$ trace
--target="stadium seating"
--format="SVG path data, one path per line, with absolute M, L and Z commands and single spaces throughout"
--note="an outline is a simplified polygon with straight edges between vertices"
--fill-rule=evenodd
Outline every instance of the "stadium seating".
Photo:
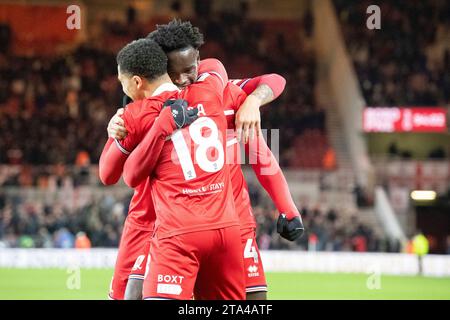
M 348 1 L 336 0 L 335 2 L 348 48 L 353 60 L 366 103 L 371 106 L 391 106 L 414 105 L 423 106 L 448 105 L 450 100 L 450 79 L 445 71 L 450 69 L 450 49 L 448 19 L 449 5 L 448 1 L 378 1 L 382 16 L 382 31 L 370 30 L 359 26 L 365 25 L 366 9 L 373 2 L 367 1 L 361 1 L 356 4 Z
M 121 89 L 116 78 L 115 53 L 123 43 L 145 35 L 152 29 L 148 26 L 166 21 L 168 17 L 155 17 L 144 24 L 100 20 L 90 29 L 96 32 L 86 35 L 91 41 L 62 56 L 44 57 L 37 55 L 27 57 L 18 56 L 13 50 L 0 54 L 0 87 L 5 89 L 0 96 L 0 149 L 0 163 L 8 165 L 0 168 L 0 186 L 9 187 L 0 193 L 0 240 L 4 246 L 20 246 L 22 242 L 30 245 L 31 241 L 20 241 L 23 234 L 31 238 L 32 246 L 54 246 L 59 229 L 74 235 L 80 231 L 85 231 L 93 246 L 116 246 L 131 192 L 123 186 L 109 190 L 98 187 L 97 169 L 93 164 L 97 163 L 106 134 L 106 124 L 121 100 Z M 205 34 L 206 43 L 202 49 L 202 58 L 213 56 L 220 58 L 228 68 L 230 78 L 239 78 L 274 72 L 282 74 L 287 79 L 287 86 L 282 96 L 264 109 L 262 114 L 263 128 L 272 129 L 280 128 L 280 164 L 284 167 L 311 170 L 335 170 L 339 167 L 325 127 L 325 112 L 316 106 L 314 96 L 316 68 L 311 36 L 310 20 L 283 22 L 276 20 L 251 20 L 227 13 L 204 19 L 192 19 L 194 25 L 198 25 Z M 354 238 L 364 235 L 366 244 L 365 251 L 391 250 L 380 244 L 383 240 L 366 225 L 355 221 L 351 229 L 344 227 L 349 219 L 357 219 L 354 197 L 346 191 L 350 205 L 338 203 L 323 208 L 314 204 L 303 204 L 300 199 L 294 199 L 305 211 L 305 223 L 310 232 L 297 243 L 289 244 L 278 237 L 274 229 L 276 212 L 263 200 L 264 196 L 259 189 L 251 185 L 250 189 L 259 226 L 258 240 L 263 248 L 279 249 L 289 247 L 307 250 L 309 245 L 310 236 L 318 238 L 317 250 L 361 250 L 354 243 Z M 321 200 L 331 204 L 336 194 L 332 191 Z M 320 185 L 318 175 L 313 182 Z M 107 226 L 100 233 L 99 225 Z M 111 216 L 105 214 L 112 211 L 116 213 Z

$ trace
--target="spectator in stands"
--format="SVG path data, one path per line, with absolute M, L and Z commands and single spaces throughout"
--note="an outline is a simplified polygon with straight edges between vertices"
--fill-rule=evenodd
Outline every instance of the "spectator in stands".
M 399 152 L 398 149 L 397 145 L 395 141 L 391 142 L 391 143 L 388 148 L 388 153 L 391 158 L 393 158 L 397 157 Z
M 435 160 L 444 159 L 446 158 L 446 154 L 444 148 L 441 146 L 432 150 L 429 154 L 428 158 L 431 159 Z
M 75 243 L 75 248 L 80 249 L 87 249 L 91 248 L 91 243 L 85 232 L 84 232 L 81 231 L 76 234 Z
M 327 149 L 323 158 L 323 168 L 326 170 L 332 170 L 336 169 L 336 157 L 334 149 L 330 146 Z
M 56 231 L 54 240 L 55 242 L 55 247 L 58 248 L 73 248 L 74 246 L 74 237 L 72 233 L 67 229 L 66 228 L 62 228 L 57 231 Z
M 116 78 L 114 49 L 108 42 L 123 43 L 149 31 L 135 20 L 135 11 L 130 7 L 127 12 L 127 19 L 133 24 L 103 21 L 98 24 L 106 36 L 97 43 L 89 41 L 64 57 L 39 57 L 23 58 L 12 55 L 0 55 L 0 87 L 5 89 L 0 91 L 5 96 L 0 98 L 0 147 L 7 152 L 0 154 L 0 163 L 53 164 L 57 163 L 74 164 L 80 152 L 87 152 L 92 163 L 97 162 L 101 151 L 101 142 L 105 137 L 104 126 L 120 100 L 121 90 Z M 265 110 L 262 119 L 264 128 L 279 128 L 282 123 L 280 151 L 281 163 L 293 166 L 310 166 L 321 167 L 326 147 L 324 125 L 324 112 L 314 107 L 313 89 L 315 72 L 314 51 L 307 45 L 292 46 L 291 44 L 308 41 L 307 35 L 301 36 L 290 31 L 293 27 L 301 30 L 302 22 L 278 30 L 274 38 L 272 27 L 265 22 L 250 20 L 247 15 L 248 5 L 236 6 L 234 11 L 199 15 L 191 20 L 204 30 L 207 41 L 202 52 L 205 58 L 218 54 L 224 61 L 230 75 L 237 78 L 265 73 L 276 72 L 283 74 L 288 80 L 284 94 Z M 302 134 L 316 128 L 320 133 L 308 137 L 313 148 L 317 146 L 319 152 L 307 160 L 297 157 L 287 157 L 289 150 Z M 210 10 L 209 1 L 196 1 L 195 10 Z M 306 15 L 304 23 L 312 28 L 311 16 Z M 179 6 L 174 2 L 173 9 Z

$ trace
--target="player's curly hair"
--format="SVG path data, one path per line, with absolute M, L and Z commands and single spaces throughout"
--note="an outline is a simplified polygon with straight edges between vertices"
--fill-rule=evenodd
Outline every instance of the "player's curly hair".
M 200 46 L 204 43 L 203 35 L 197 27 L 193 27 L 189 21 L 183 21 L 176 19 L 174 19 L 167 24 L 159 25 L 156 26 L 156 30 L 148 34 L 147 38 L 156 41 L 166 53 L 190 47 L 192 47 L 198 50 Z
M 150 81 L 158 78 L 167 72 L 167 56 L 160 46 L 154 41 L 147 38 L 143 38 L 131 42 L 121 49 L 117 55 L 116 59 L 121 71 L 122 72 L 131 75 L 137 75 L 145 78 Z

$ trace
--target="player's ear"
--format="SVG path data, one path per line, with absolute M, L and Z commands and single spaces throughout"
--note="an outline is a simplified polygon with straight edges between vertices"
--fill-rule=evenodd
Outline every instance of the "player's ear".
M 133 76 L 132 79 L 132 80 L 135 84 L 137 88 L 137 89 L 141 89 L 141 88 L 143 84 L 143 79 L 141 77 L 137 76 Z

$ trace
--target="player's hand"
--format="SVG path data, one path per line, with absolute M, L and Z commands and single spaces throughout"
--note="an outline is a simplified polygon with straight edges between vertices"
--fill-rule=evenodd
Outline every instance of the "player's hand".
M 302 236 L 304 232 L 304 228 L 301 216 L 298 216 L 288 221 L 285 214 L 280 214 L 280 215 L 277 222 L 277 232 L 284 238 L 288 240 L 293 241 L 297 239 Z
M 164 103 L 163 107 L 170 107 L 174 121 L 178 129 L 182 128 L 193 123 L 198 117 L 198 108 L 193 108 L 188 111 L 188 102 L 183 99 L 176 99 L 178 100 L 169 99 Z
M 124 120 L 120 117 L 122 116 L 124 112 L 124 108 L 119 108 L 116 113 L 111 119 L 108 124 L 107 130 L 108 134 L 108 137 L 119 140 L 124 139 L 127 135 L 127 131 L 125 127 Z
M 261 118 L 259 109 L 261 105 L 261 100 L 253 95 L 249 95 L 236 113 L 235 122 L 237 137 L 237 141 L 243 141 L 245 144 L 256 135 L 259 136 L 261 133 Z

